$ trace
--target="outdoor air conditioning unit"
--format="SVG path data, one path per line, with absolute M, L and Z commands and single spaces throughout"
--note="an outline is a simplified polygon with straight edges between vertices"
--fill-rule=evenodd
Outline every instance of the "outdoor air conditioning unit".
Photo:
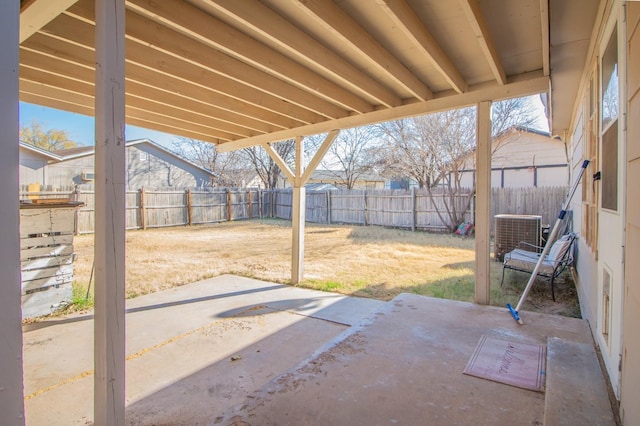
M 541 246 L 542 230 L 542 217 L 537 215 L 523 215 L 501 214 L 495 216 L 495 225 L 494 256 L 496 260 L 502 261 L 505 254 L 513 250 L 521 242 L 525 242 L 537 246 Z M 535 249 L 524 246 L 520 248 L 536 251 Z

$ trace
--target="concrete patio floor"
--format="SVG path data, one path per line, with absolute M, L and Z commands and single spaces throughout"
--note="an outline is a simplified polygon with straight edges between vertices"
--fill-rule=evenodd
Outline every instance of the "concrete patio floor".
M 605 386 L 586 322 L 575 319 L 522 312 L 524 327 L 517 324 L 504 309 L 404 294 L 389 303 L 309 290 L 226 275 L 127 301 L 127 425 L 374 425 L 397 424 L 411 425 L 490 424 L 528 425 L 615 424 Z M 28 425 L 59 425 L 92 424 L 93 401 L 93 323 L 91 315 L 78 315 L 24 325 L 24 340 L 26 413 Z M 461 374 L 482 335 L 529 343 L 548 345 L 546 393 L 534 392 Z

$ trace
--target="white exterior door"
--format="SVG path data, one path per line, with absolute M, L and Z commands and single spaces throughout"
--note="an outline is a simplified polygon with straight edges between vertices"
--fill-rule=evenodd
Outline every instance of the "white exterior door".
M 625 248 L 626 252 L 625 275 L 622 372 L 621 385 L 621 416 L 625 425 L 640 425 L 640 406 L 637 399 L 640 394 L 640 333 L 637 329 L 640 325 L 640 257 L 640 188 L 638 184 L 640 180 L 640 21 L 640 2 L 628 2 L 626 14 L 627 39 L 625 44 L 627 48 L 627 118 L 626 193 L 626 221 Z
M 621 94 L 625 80 L 622 65 L 626 42 L 621 36 L 620 25 L 617 20 L 610 23 L 600 46 L 600 88 L 599 92 L 600 110 L 599 142 L 600 146 L 599 166 L 600 180 L 600 191 L 598 229 L 598 283 L 599 297 L 597 325 L 597 336 L 615 394 L 620 397 L 620 364 L 622 349 L 622 317 L 624 274 L 624 176 L 625 162 L 623 112 L 625 95 Z

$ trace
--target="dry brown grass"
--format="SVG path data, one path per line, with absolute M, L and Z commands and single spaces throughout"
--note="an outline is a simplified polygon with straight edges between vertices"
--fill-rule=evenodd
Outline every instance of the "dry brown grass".
M 305 279 L 301 286 L 385 300 L 389 300 L 401 292 L 406 292 L 469 301 L 473 301 L 474 263 L 474 240 L 463 237 L 371 227 L 360 227 L 333 225 L 320 226 L 307 224 L 305 236 Z M 226 273 L 236 274 L 274 282 L 289 283 L 291 255 L 291 222 L 276 220 L 255 220 L 186 227 L 179 227 L 127 232 L 127 296 L 132 297 L 184 284 Z M 554 305 L 550 299 L 548 286 L 540 285 L 534 287 L 527 309 L 576 316 L 575 290 L 569 283 L 557 293 L 564 303 Z M 504 288 L 499 287 L 501 267 L 492 261 L 492 303 L 503 307 L 506 302 L 516 303 L 527 277 L 516 273 L 510 275 Z M 75 246 L 78 255 L 75 270 L 75 280 L 79 289 L 87 289 L 93 258 L 93 235 L 76 237 Z

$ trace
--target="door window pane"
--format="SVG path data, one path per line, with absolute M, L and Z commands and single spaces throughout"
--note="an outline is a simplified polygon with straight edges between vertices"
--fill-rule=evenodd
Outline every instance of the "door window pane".
M 617 26 L 613 31 L 609 42 L 602 58 L 602 128 L 604 129 L 618 117 L 619 102 L 618 79 L 617 32 Z
M 617 210 L 618 190 L 618 131 L 617 120 L 605 131 L 602 140 L 602 151 L 601 155 L 602 163 L 601 177 L 602 183 L 602 208 L 613 210 Z

